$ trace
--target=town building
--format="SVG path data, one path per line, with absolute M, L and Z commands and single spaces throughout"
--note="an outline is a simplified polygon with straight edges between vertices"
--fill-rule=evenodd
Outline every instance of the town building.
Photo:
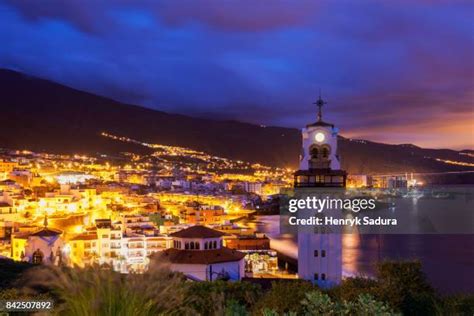
M 183 222 L 191 224 L 200 225 L 206 225 L 219 224 L 223 223 L 224 215 L 224 208 L 220 206 L 216 205 L 209 205 L 201 203 L 194 201 L 190 202 L 187 202 L 183 208 L 180 213 L 180 218 Z
M 220 279 L 225 280 L 240 280 L 244 275 L 245 262 L 244 261 L 245 254 L 236 250 L 224 247 L 222 237 L 226 234 L 201 225 L 197 225 L 171 234 L 173 241 L 172 248 L 165 250 L 154 255 L 153 258 L 158 263 L 165 263 L 170 265 L 171 270 L 181 272 L 189 278 L 193 280 L 206 281 L 211 281 Z
M 62 263 L 65 257 L 62 250 L 64 250 L 64 241 L 62 237 L 63 232 L 61 230 L 50 228 L 48 226 L 47 218 L 45 216 L 44 227 L 31 232 L 25 232 L 13 233 L 11 236 L 11 257 L 15 260 L 28 262 L 36 264 L 54 264 L 58 265 Z
M 78 234 L 69 240 L 71 262 L 82 267 L 93 264 L 108 265 L 114 270 L 122 273 L 137 272 L 143 272 L 148 268 L 149 260 L 149 256 L 156 252 L 164 250 L 170 247 L 171 243 L 171 238 L 146 229 L 140 232 L 140 224 L 147 223 L 140 220 L 148 218 L 147 217 L 136 217 L 124 217 L 129 219 L 135 218 L 126 224 L 119 221 L 114 223 L 109 219 L 95 219 L 95 227 L 83 233 Z
M 270 239 L 262 233 L 256 233 L 251 235 L 234 235 L 224 240 L 227 248 L 238 250 L 246 254 L 245 257 L 245 271 L 247 276 L 253 277 L 257 277 L 260 275 L 268 275 L 276 273 L 278 269 L 278 261 L 277 252 L 271 249 L 270 244 Z

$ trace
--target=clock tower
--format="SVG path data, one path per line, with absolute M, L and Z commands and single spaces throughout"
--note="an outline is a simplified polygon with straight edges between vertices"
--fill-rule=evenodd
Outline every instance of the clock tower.
M 346 172 L 340 169 L 340 162 L 337 148 L 338 138 L 338 130 L 333 124 L 322 121 L 322 108 L 326 103 L 320 97 L 315 103 L 318 108 L 317 121 L 308 125 L 302 129 L 302 147 L 299 170 L 294 174 L 294 183 L 295 187 L 345 187 L 346 179 Z
M 317 121 L 302 128 L 302 150 L 299 170 L 294 173 L 294 195 L 304 199 L 309 196 L 318 196 L 324 198 L 330 192 L 341 192 L 345 188 L 347 173 L 341 169 L 337 146 L 338 142 L 338 131 L 333 125 L 322 120 L 322 108 L 325 103 L 320 97 L 315 103 L 318 108 Z M 330 227 L 315 227 L 311 233 L 299 226 L 298 235 L 298 274 L 299 278 L 308 280 L 323 288 L 331 287 L 340 283 L 342 278 L 342 237 L 340 233 L 333 232 Z

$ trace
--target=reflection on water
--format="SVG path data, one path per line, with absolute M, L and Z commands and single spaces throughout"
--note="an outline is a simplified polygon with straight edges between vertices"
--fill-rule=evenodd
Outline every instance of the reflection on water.
M 474 292 L 474 241 L 474 235 L 373 235 L 343 234 L 343 272 L 345 276 L 363 275 L 374 276 L 374 265 L 379 261 L 385 259 L 403 260 L 416 259 L 422 262 L 424 270 L 430 281 L 435 287 L 444 292 Z M 250 222 L 260 231 L 265 232 L 271 239 L 271 246 L 278 251 L 293 258 L 297 258 L 297 243 L 293 236 L 288 236 L 279 235 L 279 215 L 272 216 L 258 216 L 255 221 Z

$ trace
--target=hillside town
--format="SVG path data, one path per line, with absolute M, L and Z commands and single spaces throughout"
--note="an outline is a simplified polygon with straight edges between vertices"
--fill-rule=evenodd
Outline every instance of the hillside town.
M 0 255 L 18 261 L 82 267 L 95 264 L 106 266 L 121 273 L 144 272 L 152 260 L 169 263 L 173 269 L 182 272 L 190 278 L 199 280 L 230 279 L 238 280 L 244 277 L 275 278 L 296 278 L 295 274 L 288 270 L 287 264 L 279 262 L 277 253 L 271 246 L 270 238 L 258 229 L 254 216 L 260 214 L 278 214 L 278 196 L 281 190 L 294 186 L 294 170 L 272 167 L 227 159 L 186 148 L 145 143 L 103 132 L 102 136 L 115 141 L 132 142 L 152 149 L 152 153 L 145 155 L 125 152 L 115 156 L 100 154 L 93 156 L 56 154 L 4 149 L 0 153 Z M 376 184 L 388 187 L 407 187 L 407 179 L 391 178 L 377 181 L 366 175 L 348 175 L 348 187 L 358 188 Z
M 28 262 L 84 266 L 93 264 L 106 265 L 117 271 L 124 273 L 145 271 L 154 254 L 174 249 L 191 250 L 211 250 L 217 258 L 177 259 L 183 271 L 195 266 L 196 262 L 203 265 L 204 270 L 213 264 L 228 265 L 236 264 L 238 273 L 230 276 L 216 269 L 207 276 L 192 272 L 189 276 L 208 280 L 217 277 L 239 279 L 247 275 L 271 275 L 279 273 L 276 252 L 270 249 L 269 239 L 251 226 L 240 224 L 239 220 L 254 213 L 290 182 L 289 171 L 215 157 L 178 147 L 161 146 L 152 155 L 144 156 L 124 152 L 121 157 L 62 155 L 6 150 L 2 151 L 0 165 L 0 220 L 1 256 Z M 191 227 L 200 228 L 195 232 Z M 207 234 L 212 237 L 208 242 Z

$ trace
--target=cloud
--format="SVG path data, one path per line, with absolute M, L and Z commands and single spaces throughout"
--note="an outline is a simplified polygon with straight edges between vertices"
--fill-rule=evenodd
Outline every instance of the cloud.
M 368 0 L 354 2 L 318 1 L 224 1 L 137 1 L 48 0 L 40 1 L 8 1 L 0 5 L 0 67 L 12 68 L 126 102 L 172 112 L 299 128 L 314 119 L 314 101 L 320 87 L 328 103 L 324 117 L 338 124 L 346 135 L 362 135 L 370 139 L 382 139 L 384 130 L 397 130 L 387 136 L 386 141 L 403 143 L 411 141 L 421 145 L 435 145 L 423 133 L 432 130 L 442 147 L 451 146 L 453 137 L 466 144 L 474 145 L 469 133 L 450 128 L 456 118 L 462 118 L 464 129 L 473 118 L 474 39 L 471 32 L 474 27 L 473 2 L 421 1 L 382 2 Z

